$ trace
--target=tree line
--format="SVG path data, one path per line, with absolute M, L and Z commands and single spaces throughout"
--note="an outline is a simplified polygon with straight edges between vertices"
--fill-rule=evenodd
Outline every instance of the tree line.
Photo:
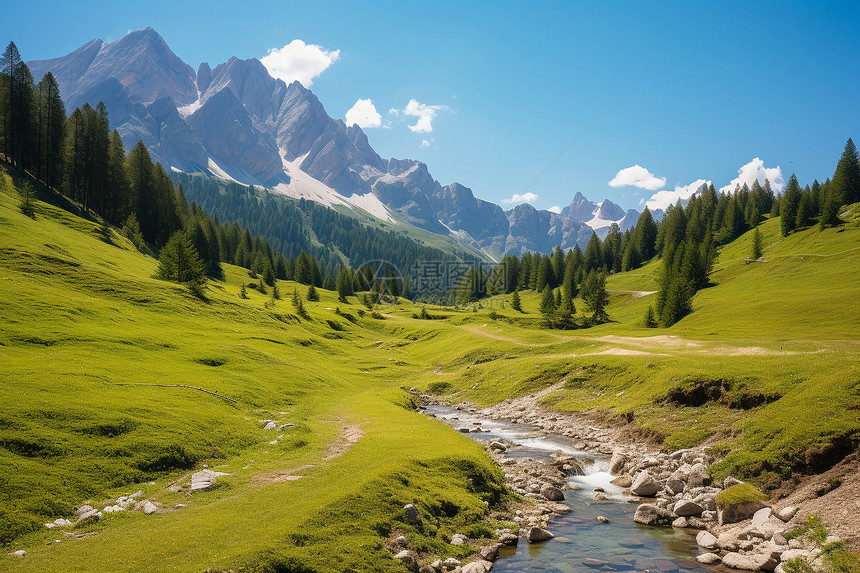
M 508 254 L 488 275 L 473 274 L 465 281 L 462 291 L 477 296 L 513 293 L 512 304 L 516 309 L 520 304 L 519 291 L 531 290 L 541 294 L 541 311 L 549 325 L 559 328 L 572 328 L 573 300 L 579 293 L 594 313 L 592 320 L 598 322 L 608 319 L 605 313 L 605 278 L 607 274 L 634 269 L 656 257 L 662 260 L 662 270 L 655 305 L 648 308 L 644 321 L 647 326 L 671 326 L 691 311 L 693 294 L 708 284 L 717 249 L 759 225 L 767 217 L 779 217 L 783 236 L 817 223 L 821 229 L 841 223 L 838 216 L 840 206 L 860 201 L 860 162 L 854 142 L 849 137 L 832 178 L 821 184 L 817 180 L 803 189 L 793 173 L 781 195 L 775 195 L 768 180 L 736 187 L 733 192 L 718 193 L 711 183 L 683 205 L 680 201 L 667 209 L 661 221 L 657 224 L 646 205 L 633 229 L 622 232 L 614 223 L 602 242 L 593 232 L 584 252 L 577 246 L 565 253 L 558 247 L 550 254 L 526 253 L 519 257 Z M 763 250 L 761 233 L 757 231 L 753 239 L 752 259 L 759 259 Z
M 171 177 L 160 163 L 154 163 L 141 140 L 127 153 L 118 130 L 110 131 L 109 112 L 102 101 L 94 107 L 87 103 L 67 115 L 57 82 L 49 71 L 36 85 L 14 42 L 10 42 L 0 58 L 0 152 L 5 160 L 20 171 L 27 172 L 50 189 L 79 203 L 83 209 L 122 229 L 140 251 L 159 254 L 161 277 L 199 286 L 202 276 L 220 276 L 222 262 L 244 267 L 261 280 L 260 288 L 274 285 L 276 280 L 295 280 L 304 284 L 340 291 L 342 298 L 358 291 L 408 293 L 409 284 L 394 274 L 397 268 L 407 271 L 414 260 L 448 260 L 456 257 L 399 234 L 366 227 L 353 218 L 306 200 L 297 201 L 236 184 L 224 184 L 211 178 L 175 174 Z M 389 261 L 391 272 L 380 277 L 376 269 L 350 269 L 372 259 Z M 187 186 L 194 203 L 189 204 L 183 184 Z

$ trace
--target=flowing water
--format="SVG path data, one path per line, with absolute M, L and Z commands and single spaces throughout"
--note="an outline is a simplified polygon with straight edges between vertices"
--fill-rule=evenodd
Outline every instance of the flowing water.
M 556 537 L 544 543 L 529 544 L 522 540 L 518 546 L 502 548 L 493 572 L 594 573 L 601 571 L 636 572 L 649 570 L 654 572 L 709 573 L 715 571 L 697 563 L 694 558 L 698 551 L 694 535 L 688 531 L 669 528 L 644 526 L 634 523 L 633 516 L 638 500 L 624 495 L 622 488 L 610 484 L 613 478 L 607 471 L 608 459 L 573 449 L 570 440 L 561 436 L 545 436 L 532 427 L 501 420 L 492 420 L 444 406 L 428 406 L 426 411 L 455 428 L 475 426 L 474 422 L 481 422 L 482 433 L 469 433 L 470 437 L 480 441 L 488 441 L 501 438 L 522 446 L 506 452 L 509 457 L 529 457 L 535 459 L 549 459 L 551 453 L 557 450 L 577 457 L 582 463 L 586 475 L 568 477 L 568 483 L 577 490 L 565 490 L 565 504 L 573 510 L 566 515 L 551 518 L 548 528 Z M 608 501 L 597 501 L 593 499 L 595 487 L 604 488 Z M 605 516 L 610 523 L 598 523 L 597 516 Z M 582 562 L 587 559 L 598 560 L 587 565 Z

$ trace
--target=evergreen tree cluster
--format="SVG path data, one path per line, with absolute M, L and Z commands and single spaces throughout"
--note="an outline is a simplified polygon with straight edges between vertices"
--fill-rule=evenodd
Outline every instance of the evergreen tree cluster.
M 342 288 L 336 288 L 343 268 L 365 270 L 367 262 L 384 260 L 392 275 L 401 279 L 397 294 L 407 294 L 409 290 L 403 283 L 415 261 L 455 261 L 478 262 L 475 257 L 465 252 L 451 254 L 436 248 L 424 245 L 394 230 L 386 231 L 363 225 L 356 219 L 314 202 L 303 199 L 296 200 L 261 189 L 201 176 L 173 172 L 172 179 L 182 185 L 187 197 L 219 220 L 237 224 L 266 239 L 276 251 L 288 257 L 296 257 L 303 251 L 318 261 L 320 268 L 319 280 L 314 283 L 347 296 L 345 284 L 351 282 L 354 290 L 369 290 L 380 277 L 352 276 L 350 282 L 341 277 Z M 392 292 L 387 284 L 380 290 Z

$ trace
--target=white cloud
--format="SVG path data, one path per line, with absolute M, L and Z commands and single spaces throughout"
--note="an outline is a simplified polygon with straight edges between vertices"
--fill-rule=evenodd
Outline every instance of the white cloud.
M 711 184 L 711 181 L 707 181 L 700 179 L 684 186 L 676 186 L 673 191 L 662 190 L 652 195 L 645 205 L 651 210 L 659 209 L 666 210 L 669 205 L 675 204 L 679 200 L 684 204 L 694 195 L 703 189 L 703 187 Z
M 556 205 L 556 206 L 549 207 L 547 210 L 553 213 L 560 214 L 562 210 L 561 207 Z
M 362 128 L 377 128 L 382 126 L 382 117 L 378 112 L 371 99 L 358 99 L 354 105 L 346 112 L 345 117 L 347 127 L 355 124 Z
M 502 199 L 502 202 L 507 204 L 526 203 L 534 203 L 538 199 L 538 195 L 528 192 L 521 195 L 515 193 L 511 198 L 507 199 Z
M 785 182 L 780 167 L 770 168 L 766 168 L 760 158 L 756 157 L 751 161 L 741 167 L 738 171 L 738 177 L 734 179 L 727 185 L 718 190 L 724 193 L 733 193 L 736 186 L 744 187 L 745 182 L 751 190 L 754 181 L 758 180 L 759 184 L 763 186 L 766 178 L 768 180 L 774 193 L 782 191 L 785 186 Z
M 423 139 L 419 147 L 422 148 L 429 148 L 431 144 L 435 141 L 435 138 L 428 139 Z
M 307 44 L 300 39 L 296 39 L 281 48 L 272 48 L 260 61 L 267 69 L 271 75 L 284 81 L 288 84 L 297 79 L 304 87 L 310 87 L 315 79 L 333 63 L 339 59 L 340 50 L 327 50 L 321 46 L 313 44 Z
M 402 110 L 391 108 L 388 113 L 398 117 L 401 113 L 406 116 L 417 117 L 416 124 L 408 126 L 411 131 L 415 133 L 431 133 L 433 129 L 432 122 L 439 111 L 448 110 L 448 106 L 442 105 L 429 105 L 423 104 L 414 99 L 410 99 L 406 107 Z
M 627 168 L 621 169 L 609 183 L 611 187 L 633 186 L 648 190 L 654 191 L 664 186 L 666 182 L 665 178 L 656 177 L 645 168 L 637 164 Z

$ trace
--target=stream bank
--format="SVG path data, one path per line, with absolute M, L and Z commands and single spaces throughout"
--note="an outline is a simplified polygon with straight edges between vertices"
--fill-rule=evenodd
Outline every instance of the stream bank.
M 522 543 L 500 547 L 494 571 L 547 572 L 640 571 L 698 573 L 736 569 L 783 572 L 781 563 L 797 556 L 813 563 L 817 559 L 816 549 L 785 537 L 800 521 L 797 508 L 785 506 L 774 512 L 762 503 L 719 509 L 715 499 L 725 488 L 742 483 L 729 477 L 723 483 L 712 483 L 706 468 L 715 460 L 704 451 L 694 449 L 668 453 L 649 451 L 645 444 L 625 442 L 623 430 L 597 426 L 583 417 L 544 410 L 538 404 L 540 396 L 532 395 L 480 410 L 464 403 L 449 408 L 429 396 L 421 396 L 423 411 L 484 443 L 488 452 L 504 470 L 508 487 L 535 503 L 524 504 L 509 515 L 496 515 L 492 517 L 517 522 Z M 549 542 L 527 543 L 534 529 L 548 532 Z

